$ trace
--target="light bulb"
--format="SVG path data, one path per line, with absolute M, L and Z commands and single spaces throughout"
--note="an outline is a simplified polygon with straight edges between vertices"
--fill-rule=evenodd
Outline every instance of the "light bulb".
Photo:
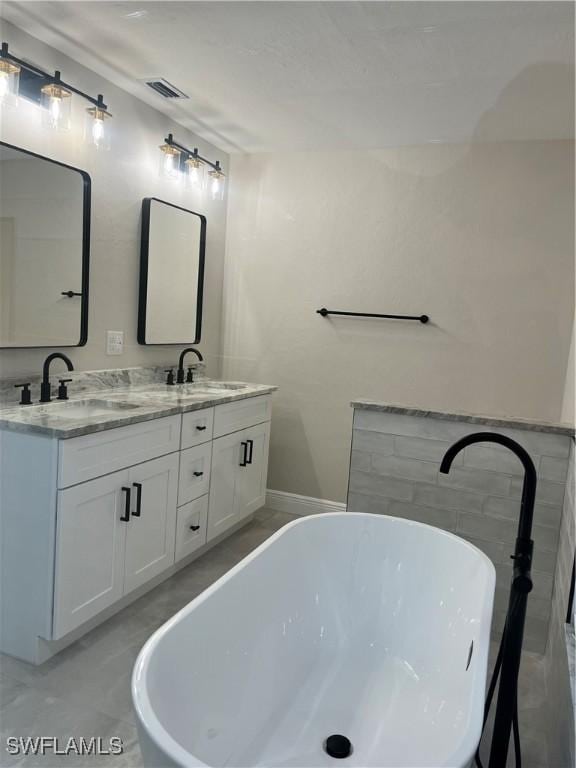
M 162 153 L 161 168 L 161 174 L 172 179 L 178 179 L 180 176 L 180 159 L 181 151 L 169 143 L 165 143 L 159 147 Z
M 219 162 L 216 162 L 215 168 L 209 172 L 210 180 L 210 195 L 213 200 L 223 200 L 224 196 L 224 184 L 225 176 L 220 167 Z
M 5 59 L 0 59 L 0 104 L 4 106 L 16 106 L 19 92 L 19 81 L 20 67 Z
M 54 125 L 57 125 L 60 117 L 61 111 L 61 106 L 60 108 L 61 100 L 59 97 L 53 96 L 50 99 L 50 103 L 49 108 L 50 116 Z
M 106 110 L 101 96 L 99 95 L 97 105 L 90 107 L 86 109 L 86 120 L 84 136 L 86 143 L 97 149 L 108 149 L 110 144 L 109 131 L 105 125 L 105 121 L 113 116 Z
M 104 124 L 103 120 L 99 119 L 94 119 L 92 130 L 92 136 L 95 144 L 98 145 L 102 139 L 104 135 Z
M 195 150 L 195 154 L 189 156 L 185 161 L 185 165 L 187 173 L 187 177 L 190 187 L 199 191 L 203 190 L 205 186 L 205 164 L 199 158 L 197 155 L 197 150 Z
M 59 79 L 59 73 L 57 73 L 57 79 L 53 82 L 49 83 L 41 88 L 43 106 L 46 108 L 45 117 L 45 121 L 50 127 L 60 130 L 68 130 L 70 127 L 71 99 L 72 93 L 62 85 Z

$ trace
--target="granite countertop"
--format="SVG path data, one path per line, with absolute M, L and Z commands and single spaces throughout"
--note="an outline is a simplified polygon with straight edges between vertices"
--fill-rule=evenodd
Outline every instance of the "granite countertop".
M 455 411 L 447 411 L 427 409 L 419 407 L 376 401 L 365 399 L 361 399 L 350 402 L 355 409 L 370 410 L 380 412 L 414 416 L 425 417 L 479 424 L 503 428 L 511 428 L 565 435 L 571 437 L 575 436 L 575 426 L 565 423 L 558 423 L 532 420 L 514 417 L 481 415 Z
M 168 386 L 159 384 L 147 384 L 86 391 L 73 395 L 66 401 L 53 400 L 50 404 L 37 404 L 26 406 L 12 406 L 0 409 L 0 429 L 61 439 L 76 437 L 163 417 L 201 409 L 270 393 L 276 390 L 276 386 L 258 385 L 240 382 L 221 382 L 204 379 L 196 384 Z

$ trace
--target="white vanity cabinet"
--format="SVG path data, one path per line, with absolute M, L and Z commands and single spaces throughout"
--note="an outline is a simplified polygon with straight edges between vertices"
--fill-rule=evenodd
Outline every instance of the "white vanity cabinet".
M 53 639 L 58 639 L 172 565 L 174 561 L 174 543 L 179 465 L 178 453 L 173 453 L 58 490 L 57 503 Z M 136 453 L 140 457 L 177 449 L 180 437 L 180 416 L 175 416 L 64 441 L 60 451 L 60 483 L 71 484 L 106 468 L 129 463 Z
M 243 520 L 264 504 L 265 497 L 270 429 L 269 421 L 261 424 L 215 439 L 213 445 L 207 540 L 209 541 Z
M 222 534 L 245 521 L 264 503 L 270 430 L 271 396 L 262 395 L 199 410 L 140 422 L 78 437 L 60 440 L 39 435 L 0 431 L 0 517 L 3 554 L 1 565 L 2 620 L 0 624 L 0 650 L 35 663 L 45 660 L 100 621 L 188 562 Z

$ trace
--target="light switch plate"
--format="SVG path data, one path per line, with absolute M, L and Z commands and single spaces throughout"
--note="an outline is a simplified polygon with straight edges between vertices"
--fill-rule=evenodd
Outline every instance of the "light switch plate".
M 119 355 L 123 354 L 124 336 L 124 331 L 107 331 L 106 355 Z

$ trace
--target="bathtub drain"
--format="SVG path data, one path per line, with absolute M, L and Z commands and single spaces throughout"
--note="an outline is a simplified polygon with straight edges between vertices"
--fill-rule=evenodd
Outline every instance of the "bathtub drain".
M 343 735 L 335 734 L 327 738 L 324 744 L 324 749 L 329 756 L 340 759 L 348 757 L 352 752 L 352 745 L 349 739 Z

